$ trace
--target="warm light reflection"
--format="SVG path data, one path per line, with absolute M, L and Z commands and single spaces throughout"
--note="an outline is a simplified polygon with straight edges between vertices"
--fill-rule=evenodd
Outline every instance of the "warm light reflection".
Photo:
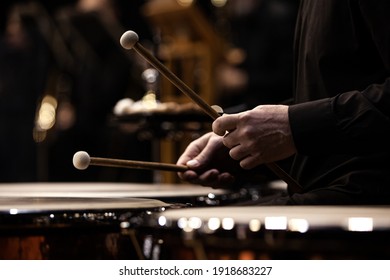
M 249 224 L 249 228 L 252 232 L 256 232 L 260 230 L 261 226 L 261 224 L 260 220 L 256 219 L 251 219 L 253 220 L 250 220 Z
M 38 129 L 34 128 L 33 131 L 33 137 L 34 141 L 38 143 L 42 142 L 46 139 L 47 133 L 47 131 L 45 130 Z
M 120 223 L 120 228 L 125 229 L 129 228 L 130 227 L 130 223 L 126 221 L 124 221 Z
M 290 221 L 289 219 L 288 226 L 289 230 L 294 231 L 300 232 L 303 233 L 308 231 L 309 227 L 309 222 L 305 219 L 291 219 Z
M 182 229 L 184 232 L 189 233 L 193 231 L 194 229 L 191 227 L 187 225 L 187 226 Z
M 58 103 L 56 98 L 50 95 L 45 95 L 43 98 L 42 103 L 46 103 L 51 105 L 52 107 L 57 108 L 57 105 Z
M 148 83 L 155 83 L 157 80 L 158 75 L 158 71 L 152 68 L 147 68 L 142 74 L 142 78 Z
M 265 220 L 265 228 L 269 230 L 286 230 L 287 228 L 287 217 L 281 216 L 279 217 L 266 217 Z
M 202 222 L 200 218 L 196 217 L 191 217 L 189 220 L 188 224 L 190 228 L 194 229 L 198 229 L 202 226 Z
M 199 229 L 201 226 L 201 221 L 199 218 L 193 217 L 192 217 L 189 219 L 182 217 L 183 218 L 179 218 L 177 222 L 177 226 L 185 232 L 191 232 L 195 229 Z
M 210 218 L 208 221 L 208 228 L 213 231 L 217 230 L 220 227 L 221 223 L 219 218 Z
M 226 230 L 230 230 L 233 229 L 235 223 L 233 219 L 231 218 L 223 218 L 222 221 L 222 228 Z
M 210 193 L 207 195 L 209 199 L 215 199 L 216 195 L 214 193 Z
M 178 219 L 177 224 L 180 229 L 185 229 L 183 228 L 187 227 L 187 219 L 183 217 Z
M 360 232 L 369 231 L 373 231 L 373 220 L 372 218 L 364 217 L 354 217 L 348 219 L 348 230 L 351 231 L 356 231 Z
M 187 7 L 192 5 L 193 4 L 193 0 L 177 0 L 177 3 L 182 6 Z
M 227 1 L 228 0 L 211 0 L 211 3 L 216 7 L 222 7 L 226 5 Z
M 167 222 L 167 220 L 165 216 L 160 216 L 158 219 L 158 224 L 161 226 L 165 226 Z
M 143 96 L 142 101 L 142 106 L 147 110 L 151 110 L 157 108 L 158 103 L 157 100 L 156 95 L 154 91 L 149 91 Z
M 42 99 L 42 101 L 37 115 L 36 124 L 40 129 L 44 130 L 48 130 L 52 128 L 54 126 L 56 118 L 57 101 L 53 96 L 47 95 Z

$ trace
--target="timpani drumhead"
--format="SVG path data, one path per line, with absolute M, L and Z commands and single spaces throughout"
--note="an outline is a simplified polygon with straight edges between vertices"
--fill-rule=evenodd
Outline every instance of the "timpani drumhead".
M 45 182 L 41 183 L 9 183 L 0 184 L 0 197 L 37 197 L 90 198 L 146 198 L 162 200 L 168 203 L 191 203 L 197 205 L 220 205 L 247 199 L 245 194 L 219 189 L 188 184 L 157 184 L 135 183 L 104 183 L 98 182 L 84 183 L 56 183 Z
M 68 211 L 70 212 L 75 211 L 79 212 L 88 211 L 117 210 L 123 210 L 146 209 L 164 207 L 170 206 L 170 204 L 154 199 L 130 198 L 83 198 L 43 197 L 0 197 L 0 215 L 13 215 L 33 213 L 61 212 Z

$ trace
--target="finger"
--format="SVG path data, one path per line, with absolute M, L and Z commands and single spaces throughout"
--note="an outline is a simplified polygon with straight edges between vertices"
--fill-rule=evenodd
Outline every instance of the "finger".
M 244 169 L 248 170 L 253 168 L 263 163 L 262 158 L 258 155 L 255 156 L 251 155 L 244 158 L 240 161 L 240 166 Z
M 204 148 L 204 145 L 200 145 L 197 140 L 189 144 L 184 152 L 179 158 L 177 162 L 178 165 L 187 165 L 189 168 L 194 169 L 200 168 L 208 163 L 212 157 L 211 152 L 212 154 L 212 149 L 207 144 Z
M 189 170 L 188 171 L 182 172 L 178 172 L 177 174 L 180 179 L 190 182 L 194 182 L 198 179 L 198 175 L 195 171 Z
M 201 153 L 208 144 L 209 140 L 213 133 L 211 132 L 205 134 L 197 139 L 191 142 L 187 147 L 184 152 L 180 157 L 177 162 L 177 164 L 184 165 L 186 165 L 188 161 L 192 160 L 193 159 Z
M 244 159 L 244 158 L 249 156 L 247 150 L 242 148 L 242 145 L 238 145 L 230 149 L 229 154 L 232 159 L 236 160 L 240 160 Z
M 225 173 L 227 172 L 220 174 L 218 179 L 219 183 L 219 186 L 230 186 L 235 182 L 235 178 L 229 173 Z
M 216 170 L 211 170 L 206 172 L 199 176 L 195 171 L 191 171 L 181 172 L 179 177 L 183 180 L 184 180 L 190 183 L 195 184 L 212 187 L 219 188 L 232 186 L 235 181 L 235 177 L 233 176 L 229 173 L 225 172 L 221 174 Z
M 176 163 L 178 165 L 187 165 L 187 161 L 188 163 L 191 159 L 190 157 L 185 154 L 181 155 L 183 156 L 180 156 Z
M 208 186 L 217 186 L 218 184 L 218 178 L 219 174 L 218 170 L 214 169 L 211 169 L 199 175 L 199 182 L 201 185 Z
M 213 132 L 221 136 L 225 135 L 226 131 L 233 131 L 236 127 L 238 119 L 238 115 L 236 114 L 224 114 L 224 115 L 218 118 L 213 122 L 212 127 Z
M 240 144 L 240 139 L 237 135 L 237 130 L 235 130 L 233 131 L 228 133 L 227 132 L 223 138 L 223 142 L 224 146 L 225 146 L 230 149 Z
M 200 147 L 199 149 L 194 143 L 190 143 L 187 147 L 184 152 L 179 158 L 176 163 L 178 165 L 187 165 L 187 162 L 191 161 L 200 151 Z
M 213 149 L 212 149 L 208 146 L 206 146 L 198 155 L 186 163 L 186 164 L 189 168 L 194 169 L 194 170 L 203 168 L 207 166 L 212 158 L 213 158 Z

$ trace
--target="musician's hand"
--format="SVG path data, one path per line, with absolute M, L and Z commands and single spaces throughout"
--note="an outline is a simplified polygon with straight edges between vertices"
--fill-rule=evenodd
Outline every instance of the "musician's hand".
M 273 162 L 287 158 L 295 153 L 296 151 L 291 132 L 288 115 L 288 106 L 280 105 L 261 105 L 251 110 L 236 114 L 226 114 L 216 119 L 213 123 L 213 132 L 223 138 L 222 142 L 226 147 L 230 149 L 229 153 L 232 158 L 240 162 L 241 167 L 245 169 L 251 169 L 264 163 Z
M 240 169 L 237 161 L 230 158 L 228 149 L 222 144 L 223 137 L 222 137 L 210 132 L 197 139 L 190 143 L 177 162 L 178 165 L 186 165 L 191 169 L 187 171 L 178 173 L 178 176 L 182 179 L 191 183 L 214 187 L 228 187 L 234 184 L 235 178 L 235 172 Z

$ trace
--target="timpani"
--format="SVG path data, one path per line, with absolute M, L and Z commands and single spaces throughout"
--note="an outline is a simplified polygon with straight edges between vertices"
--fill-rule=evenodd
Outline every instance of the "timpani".
M 210 208 L 192 208 L 174 209 L 161 213 L 157 213 L 148 217 L 146 229 L 159 242 L 154 244 L 160 253 L 158 259 L 386 259 L 390 258 L 390 246 L 388 240 L 390 236 L 390 207 L 384 206 L 273 206 L 219 206 Z
M 148 254 L 138 243 L 139 239 L 144 240 L 144 236 L 138 237 L 137 227 L 143 224 L 144 218 L 154 213 L 165 211 L 170 208 L 205 207 L 227 204 L 242 200 L 246 196 L 238 192 L 233 192 L 192 185 L 116 183 L 48 183 L 8 183 L 0 184 L 0 245 L 2 249 L 0 253 L 0 259 L 142 259 Z
M 137 243 L 132 236 L 123 232 L 131 233 L 147 215 L 167 209 L 170 205 L 159 200 L 138 198 L 110 198 L 40 197 L 0 197 L 0 255 L 0 259 L 129 259 L 140 258 L 142 254 Z

